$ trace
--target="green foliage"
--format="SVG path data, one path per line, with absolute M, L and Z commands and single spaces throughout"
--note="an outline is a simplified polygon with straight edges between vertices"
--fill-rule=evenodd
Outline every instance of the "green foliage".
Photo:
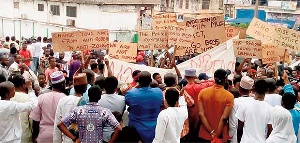
M 231 23 L 230 25 L 235 27 L 244 28 L 248 28 L 249 24 L 247 23 Z

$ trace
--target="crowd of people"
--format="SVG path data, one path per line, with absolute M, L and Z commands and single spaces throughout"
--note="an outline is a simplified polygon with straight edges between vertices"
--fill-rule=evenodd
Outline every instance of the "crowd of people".
M 0 143 L 69 143 L 130 142 L 177 143 L 181 142 L 218 143 L 298 143 L 299 138 L 300 112 L 300 65 L 290 69 L 285 62 L 277 65 L 271 64 L 262 64 L 261 60 L 244 59 L 241 61 L 237 60 L 235 70 L 231 71 L 227 69 L 217 69 L 211 78 L 205 73 L 196 74 L 196 69 L 188 68 L 181 74 L 176 65 L 186 60 L 188 56 L 174 57 L 168 52 L 156 66 L 163 68 L 174 68 L 177 73 L 168 73 L 162 76 L 158 73 L 150 73 L 146 71 L 135 70 L 132 74 L 132 82 L 128 83 L 118 80 L 112 73 L 105 51 L 88 51 L 84 53 L 68 52 L 54 53 L 52 49 L 52 40 L 47 38 L 27 39 L 18 42 L 15 37 L 8 37 L 1 39 L 0 50 L 0 123 Z M 154 53 L 149 54 L 139 50 L 137 58 L 137 64 L 149 65 L 149 61 L 144 59 L 151 59 L 150 64 L 155 66 L 153 58 L 158 56 Z M 292 52 L 290 64 L 298 61 L 300 56 Z

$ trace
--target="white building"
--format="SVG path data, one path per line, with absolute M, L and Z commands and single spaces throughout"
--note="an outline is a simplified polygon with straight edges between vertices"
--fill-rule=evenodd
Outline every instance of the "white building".
M 155 5 L 159 4 L 159 0 L 0 0 L 0 37 L 11 36 L 16 36 L 18 40 L 23 36 L 27 38 L 33 36 L 35 37 L 40 36 L 51 37 L 51 33 L 54 32 L 71 31 L 85 29 L 108 29 L 110 32 L 110 41 L 116 40 L 130 42 L 135 32 L 140 26 L 140 15 L 147 9 L 152 9 Z
M 189 14 L 219 14 L 223 13 L 223 0 L 161 0 L 161 1 L 160 5 L 157 6 L 155 10 L 165 12 L 173 12 Z

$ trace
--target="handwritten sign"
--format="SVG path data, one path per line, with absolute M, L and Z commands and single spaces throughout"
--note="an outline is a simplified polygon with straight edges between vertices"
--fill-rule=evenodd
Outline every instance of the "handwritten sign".
M 236 39 L 238 40 L 233 40 L 234 54 L 236 57 L 247 58 L 261 58 L 262 56 L 261 46 L 261 42 L 260 40 L 246 39 Z
M 137 44 L 135 43 L 116 42 L 114 42 L 110 44 L 109 51 L 109 57 L 112 58 L 128 62 L 136 62 L 137 50 Z
M 186 26 L 189 27 L 193 27 L 194 29 L 194 37 L 193 41 L 190 46 L 192 50 L 190 51 L 197 51 L 197 53 L 202 53 L 209 50 L 218 45 L 226 41 L 225 28 L 225 24 L 224 17 L 222 16 L 218 16 L 216 17 L 212 17 L 197 19 L 186 21 Z M 192 52 L 188 54 L 193 54 Z
M 153 30 L 166 30 L 167 26 L 172 25 L 177 25 L 177 17 L 175 13 L 167 13 L 169 14 L 164 14 L 154 15 L 152 20 Z
M 187 39 L 190 43 L 190 41 L 193 40 L 194 29 L 189 27 L 188 29 L 188 27 L 174 26 L 169 26 L 168 35 L 168 44 L 171 45 L 175 45 L 177 43 L 186 42 Z
M 235 65 L 236 60 L 233 54 L 232 40 L 230 40 L 218 46 L 211 50 L 201 54 L 193 58 L 178 65 L 177 66 L 180 72 L 184 73 L 185 69 L 190 68 L 195 68 L 197 73 L 205 73 L 209 76 L 212 77 L 215 71 L 216 70 L 220 68 L 224 69 L 228 69 L 232 71 L 234 71 Z M 111 59 L 109 64 L 111 69 L 114 76 L 118 78 L 119 81 L 130 82 L 132 81 L 132 73 L 136 70 L 148 71 L 152 74 L 158 71 L 161 74 L 162 78 L 165 74 L 169 73 L 173 73 L 176 71 L 173 69 L 164 69 L 135 64 L 122 61 L 115 59 Z
M 91 50 L 98 49 L 108 49 L 109 47 L 109 34 L 108 30 L 87 30 L 83 31 L 65 32 L 62 32 L 52 33 L 52 38 L 53 52 L 75 51 Z
M 241 39 L 245 39 L 246 33 L 246 29 L 236 27 L 232 26 L 225 26 L 226 38 L 228 40 L 238 35 L 239 33 L 239 38 Z
M 262 40 L 260 41 L 265 44 L 272 43 L 273 41 L 273 36 L 275 31 L 275 27 L 271 25 L 256 18 L 253 18 L 246 32 L 246 34 L 258 40 Z
M 279 49 L 277 45 L 273 44 L 263 44 L 262 47 L 262 60 L 263 64 L 265 64 L 277 62 L 283 61 L 283 57 L 284 55 L 285 49 L 280 48 Z M 285 60 L 286 62 L 289 58 L 289 56 L 287 53 L 286 56 Z
M 287 49 L 291 51 L 297 51 L 297 53 L 300 49 L 300 32 L 282 27 L 276 27 L 275 30 L 274 39 L 274 43 L 275 43 L 281 48 Z
M 168 48 L 168 31 L 166 30 L 141 30 L 143 31 L 138 31 L 139 40 L 138 41 L 138 50 L 145 50 L 160 49 L 164 49 Z

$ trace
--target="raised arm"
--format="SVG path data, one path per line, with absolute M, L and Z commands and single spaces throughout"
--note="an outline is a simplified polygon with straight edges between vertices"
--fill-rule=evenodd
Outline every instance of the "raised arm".
M 109 78 L 109 76 L 113 76 L 113 74 L 111 68 L 109 64 L 109 61 L 106 57 L 105 62 L 105 64 L 107 68 L 108 76 Z

